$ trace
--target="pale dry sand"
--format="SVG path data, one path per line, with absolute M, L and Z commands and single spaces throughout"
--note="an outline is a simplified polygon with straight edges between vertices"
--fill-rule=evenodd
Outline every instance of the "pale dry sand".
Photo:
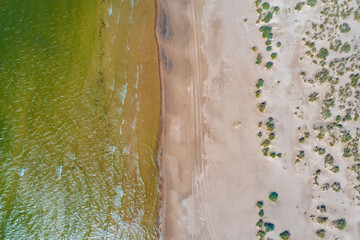
M 317 67 L 311 65 L 309 60 L 299 61 L 305 50 L 301 40 L 308 26 L 306 19 L 318 15 L 319 9 L 307 9 L 306 15 L 301 17 L 288 9 L 293 9 L 295 4 L 290 1 L 268 1 L 280 7 L 280 13 L 271 22 L 275 32 L 275 40 L 283 42 L 272 70 L 266 70 L 263 64 L 259 66 L 254 64 L 256 56 L 250 49 L 256 45 L 264 54 L 264 62 L 271 60 L 265 53 L 264 41 L 255 22 L 257 18 L 254 2 L 241 0 L 172 1 L 158 0 L 158 19 L 157 34 L 161 64 L 163 104 L 163 123 L 161 161 L 163 181 L 163 202 L 161 227 L 162 239 L 258 239 L 256 223 L 259 219 L 258 210 L 255 205 L 258 200 L 264 201 L 264 221 L 275 223 L 275 230 L 265 235 L 271 239 L 279 239 L 279 233 L 286 230 L 290 231 L 292 240 L 320 239 L 314 233 L 319 229 L 326 229 L 326 239 L 360 239 L 359 231 L 360 211 L 358 204 L 352 197 L 354 193 L 351 177 L 346 170 L 346 164 L 341 162 L 341 154 L 334 151 L 339 157 L 340 171 L 336 177 L 344 190 L 340 192 L 324 191 L 313 184 L 313 173 L 323 165 L 314 156 L 307 157 L 307 165 L 300 166 L 293 163 L 300 148 L 298 140 L 302 133 L 297 128 L 306 126 L 310 129 L 314 124 L 323 122 L 319 113 L 320 105 L 306 101 L 312 89 L 303 84 L 299 76 L 300 71 L 314 71 Z M 258 121 L 266 122 L 269 117 L 274 117 L 276 138 L 272 144 L 275 149 L 283 154 L 282 158 L 263 157 L 260 147 L 261 141 L 256 135 L 259 131 Z M 265 113 L 260 113 L 257 108 L 260 100 L 255 98 L 255 85 L 258 78 L 264 78 L 265 83 L 261 100 L 267 102 Z M 316 206 L 326 203 L 328 223 L 318 224 L 310 215 L 320 216 Z M 341 231 L 332 226 L 331 221 L 346 217 L 347 227 Z M 268 194 L 274 190 L 280 195 L 275 203 L 268 200 Z M 318 142 L 309 140 L 306 146 L 310 151 Z M 298 105 L 304 117 L 297 117 L 294 113 Z M 318 93 L 325 95 L 325 89 L 318 88 Z

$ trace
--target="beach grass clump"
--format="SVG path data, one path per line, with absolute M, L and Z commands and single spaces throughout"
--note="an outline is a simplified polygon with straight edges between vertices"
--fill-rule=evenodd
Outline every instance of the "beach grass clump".
M 340 230 L 343 230 L 346 226 L 346 221 L 343 217 L 342 219 L 338 219 L 333 221 L 332 224 L 337 228 Z
M 289 231 L 285 231 L 279 234 L 279 235 L 281 239 L 285 240 L 289 240 L 290 239 L 290 235 L 291 235 Z
M 273 65 L 273 63 L 271 62 L 267 62 L 265 66 L 267 69 L 271 69 Z
M 260 130 L 257 135 L 260 139 L 262 136 L 262 132 Z
M 341 189 L 341 184 L 338 182 L 334 182 L 332 186 L 331 185 L 332 189 L 336 192 L 339 192 Z
M 277 201 L 278 197 L 278 193 L 276 192 L 271 192 L 269 195 L 269 200 L 275 202 Z
M 259 49 L 255 46 L 254 47 L 253 46 L 251 50 L 254 52 L 255 52 Z
M 258 108 L 260 112 L 264 112 L 264 111 L 266 107 L 266 102 L 261 102 L 258 106 Z
M 313 92 L 313 93 L 309 95 L 309 101 L 316 101 L 318 98 L 319 93 L 317 92 Z
M 271 59 L 276 59 L 276 58 L 278 54 L 276 53 L 271 53 Z
M 324 238 L 325 236 L 325 230 L 324 229 L 320 229 L 316 231 L 316 235 L 321 238 Z
M 301 2 L 297 3 L 297 5 L 295 6 L 295 10 L 300 11 L 301 11 L 302 8 L 305 4 L 305 2 Z
M 270 155 L 270 157 L 275 158 L 276 156 L 276 152 L 271 152 Z
M 262 61 L 262 55 L 259 53 L 258 52 L 256 59 L 255 64 L 260 64 Z
M 350 27 L 347 23 L 342 23 L 344 24 L 339 25 L 339 29 L 341 33 L 346 33 L 350 32 L 351 28 Z
M 328 217 L 322 216 L 318 216 L 317 218 L 317 222 L 320 224 L 326 223 L 328 219 Z

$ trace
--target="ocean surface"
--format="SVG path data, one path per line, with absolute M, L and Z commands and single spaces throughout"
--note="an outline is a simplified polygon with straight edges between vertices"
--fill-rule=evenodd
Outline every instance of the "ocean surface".
M 157 139 L 159 127 L 160 94 L 157 55 L 154 33 L 155 15 L 155 4 L 153 0 L 0 0 L 0 239 L 157 239 L 158 231 L 159 180 L 157 160 Z

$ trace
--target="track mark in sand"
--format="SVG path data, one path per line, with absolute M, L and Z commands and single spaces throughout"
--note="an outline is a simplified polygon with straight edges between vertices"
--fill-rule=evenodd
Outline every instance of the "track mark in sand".
M 201 20 L 197 17 L 202 15 L 201 12 L 200 3 L 196 1 L 192 1 L 191 8 L 191 13 L 193 22 L 194 38 L 193 52 L 192 56 L 194 64 L 194 73 L 191 82 L 192 89 L 191 96 L 192 119 L 194 126 L 191 136 L 195 137 L 194 142 L 192 172 L 192 192 L 195 210 L 196 214 L 199 207 L 200 213 L 200 219 L 197 219 L 200 225 L 203 221 L 201 215 L 204 214 L 208 224 L 205 224 L 204 228 L 208 231 L 210 239 L 217 239 L 216 228 L 211 214 L 208 209 L 206 209 L 204 204 L 208 203 L 206 192 L 207 186 L 207 177 L 205 169 L 205 166 L 202 154 L 202 148 L 203 144 L 202 139 L 203 133 L 201 109 L 202 101 L 201 81 L 203 80 L 200 58 L 200 50 Z M 205 233 L 200 232 L 200 236 Z

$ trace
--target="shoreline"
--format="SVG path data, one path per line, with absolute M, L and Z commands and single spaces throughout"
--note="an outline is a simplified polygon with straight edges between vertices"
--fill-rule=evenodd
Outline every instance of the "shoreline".
M 163 212 L 164 196 L 164 189 L 163 170 L 162 157 L 163 135 L 163 100 L 164 102 L 163 95 L 163 86 L 161 70 L 160 64 L 161 66 L 160 50 L 159 43 L 157 35 L 157 28 L 159 19 L 158 18 L 158 0 L 154 0 L 155 4 L 155 15 L 154 34 L 157 52 L 158 64 L 158 68 L 160 87 L 160 110 L 159 125 L 159 129 L 157 147 L 157 158 L 158 162 L 159 180 L 159 200 L 158 221 L 157 225 L 158 231 L 158 239 L 162 239 L 162 235 L 161 226 L 163 218 L 162 217 Z

